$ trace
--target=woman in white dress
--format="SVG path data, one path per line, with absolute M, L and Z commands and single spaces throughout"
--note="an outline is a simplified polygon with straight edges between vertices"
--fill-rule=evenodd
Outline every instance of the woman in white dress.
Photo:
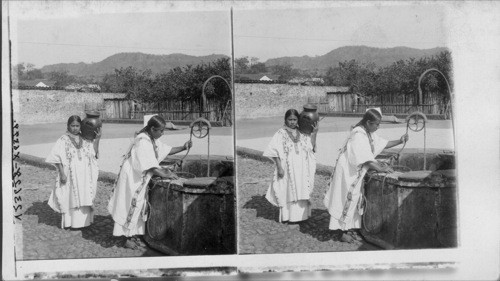
M 82 138 L 80 133 L 81 117 L 74 115 L 69 118 L 67 122 L 67 132 L 59 138 L 46 159 L 47 163 L 54 164 L 57 170 L 58 175 L 56 179 L 56 184 L 50 195 L 48 203 L 51 208 L 57 212 L 61 213 L 61 228 L 80 228 L 88 226 L 93 222 L 94 213 L 93 204 L 97 189 L 98 167 L 97 160 L 99 143 L 101 135 L 100 129 L 96 133 L 96 137 L 94 141 L 90 141 Z
M 162 136 L 166 126 L 165 120 L 161 117 L 156 115 L 149 120 L 146 126 L 138 133 L 125 156 L 114 187 L 113 193 L 108 205 L 108 210 L 114 221 L 113 236 L 124 236 L 128 238 L 125 243 L 125 247 L 132 248 L 136 248 L 144 245 L 139 236 L 145 234 L 145 223 L 147 219 L 147 186 L 152 176 L 154 175 L 169 179 L 177 179 L 176 175 L 167 169 L 161 168 L 159 164 L 166 156 L 178 153 L 191 147 L 192 145 L 191 141 L 186 142 L 183 146 L 177 147 L 171 147 L 163 143 L 158 139 Z
M 340 241 L 352 243 L 356 240 L 352 231 L 356 232 L 360 228 L 363 211 L 363 204 L 362 200 L 363 188 L 363 178 L 368 170 L 372 169 L 381 172 L 393 172 L 390 167 L 379 164 L 375 157 L 379 154 L 386 148 L 390 148 L 408 141 L 408 134 L 403 135 L 399 140 L 388 141 L 378 136 L 375 132 L 379 127 L 382 116 L 380 109 L 372 109 L 367 110 L 359 123 L 355 125 L 340 152 L 333 171 L 329 186 L 324 199 L 324 203 L 331 217 L 330 220 L 329 229 L 341 232 Z
M 285 115 L 285 125 L 276 132 L 263 155 L 270 158 L 274 161 L 276 167 L 272 181 L 266 194 L 266 199 L 280 210 L 279 221 L 298 222 L 308 219 L 311 214 L 310 196 L 314 187 L 314 179 L 316 167 L 316 161 L 315 152 L 318 127 L 317 122 L 311 135 L 302 134 L 298 129 L 298 123 L 299 113 L 294 109 L 289 109 Z

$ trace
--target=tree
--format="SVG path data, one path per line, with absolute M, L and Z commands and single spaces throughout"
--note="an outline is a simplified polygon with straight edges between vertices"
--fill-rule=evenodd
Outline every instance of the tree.
M 68 71 L 64 70 L 65 71 L 53 71 L 49 73 L 48 74 L 49 79 L 53 81 L 55 81 L 55 87 L 64 87 L 72 83 L 76 80 L 75 76 L 71 75 L 68 74 Z
M 278 80 L 283 81 L 287 81 L 298 75 L 298 71 L 295 69 L 293 69 L 291 64 L 287 64 L 279 65 L 279 64 L 271 67 L 271 69 L 272 73 L 279 76 Z
M 235 59 L 235 72 L 238 73 L 245 73 L 249 66 L 249 61 L 247 56 L 246 56 L 244 57 L 243 57 Z
M 16 70 L 15 71 L 17 74 L 18 79 L 22 80 L 22 78 L 23 78 L 26 67 L 25 68 L 24 63 L 20 63 L 15 66 Z
M 25 75 L 28 80 L 39 79 L 43 79 L 44 77 L 44 75 L 40 69 L 33 68 L 27 71 L 26 70 L 26 75 Z
M 264 73 L 268 71 L 266 66 L 265 63 L 259 62 L 252 65 L 251 65 L 250 69 L 250 73 Z

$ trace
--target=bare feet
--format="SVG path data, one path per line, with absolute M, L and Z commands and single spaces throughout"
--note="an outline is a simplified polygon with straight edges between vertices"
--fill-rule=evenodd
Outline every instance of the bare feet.
M 363 241 L 363 239 L 357 231 L 353 230 L 354 231 L 348 231 L 347 233 L 354 239 L 358 241 Z
M 340 239 L 340 241 L 350 243 L 354 243 L 355 241 L 355 240 L 352 236 L 347 233 L 343 233 Z
M 131 239 L 133 238 L 129 238 L 125 241 L 124 246 L 125 248 L 134 249 L 134 250 L 138 249 L 138 245 Z
M 133 241 L 138 247 L 145 248 L 146 246 L 145 242 L 143 240 L 142 236 L 135 236 L 134 238 L 133 236 Z

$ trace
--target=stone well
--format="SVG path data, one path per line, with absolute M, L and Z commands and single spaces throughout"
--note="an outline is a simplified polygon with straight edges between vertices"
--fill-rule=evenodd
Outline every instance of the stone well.
M 235 196 L 234 187 L 234 157 L 218 156 L 210 156 L 210 173 L 207 177 L 208 156 L 193 155 L 187 157 L 182 161 L 182 165 L 178 172 L 180 179 L 171 181 L 158 178 L 151 180 L 149 194 L 150 207 L 146 233 L 144 237 L 149 246 L 168 255 L 195 255 L 236 254 Z M 174 157 L 161 163 L 166 166 L 171 165 L 180 160 L 181 157 Z
M 383 173 L 375 173 L 365 176 L 365 190 L 366 202 L 361 231 L 366 240 L 383 248 L 388 249 L 448 248 L 457 246 L 457 203 L 455 159 L 452 151 L 433 149 L 427 150 L 426 170 L 423 170 L 423 163 L 424 155 L 422 150 L 412 149 L 406 149 L 400 156 L 395 168 L 402 168 L 403 172 L 397 172 L 387 175 Z M 379 159 L 387 158 L 396 153 L 389 151 L 380 155 Z

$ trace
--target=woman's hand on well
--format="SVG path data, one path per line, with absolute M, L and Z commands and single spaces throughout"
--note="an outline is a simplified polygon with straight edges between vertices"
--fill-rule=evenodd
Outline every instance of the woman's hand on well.
M 166 178 L 174 180 L 180 179 L 179 178 L 175 173 L 171 172 L 169 172 Z
M 395 171 L 388 165 L 382 165 L 380 171 L 381 172 L 389 173 L 393 173 Z
M 174 180 L 180 178 L 177 175 L 168 169 L 164 168 L 163 170 L 162 168 L 162 171 L 164 175 L 161 176 L 168 179 L 172 179 Z

